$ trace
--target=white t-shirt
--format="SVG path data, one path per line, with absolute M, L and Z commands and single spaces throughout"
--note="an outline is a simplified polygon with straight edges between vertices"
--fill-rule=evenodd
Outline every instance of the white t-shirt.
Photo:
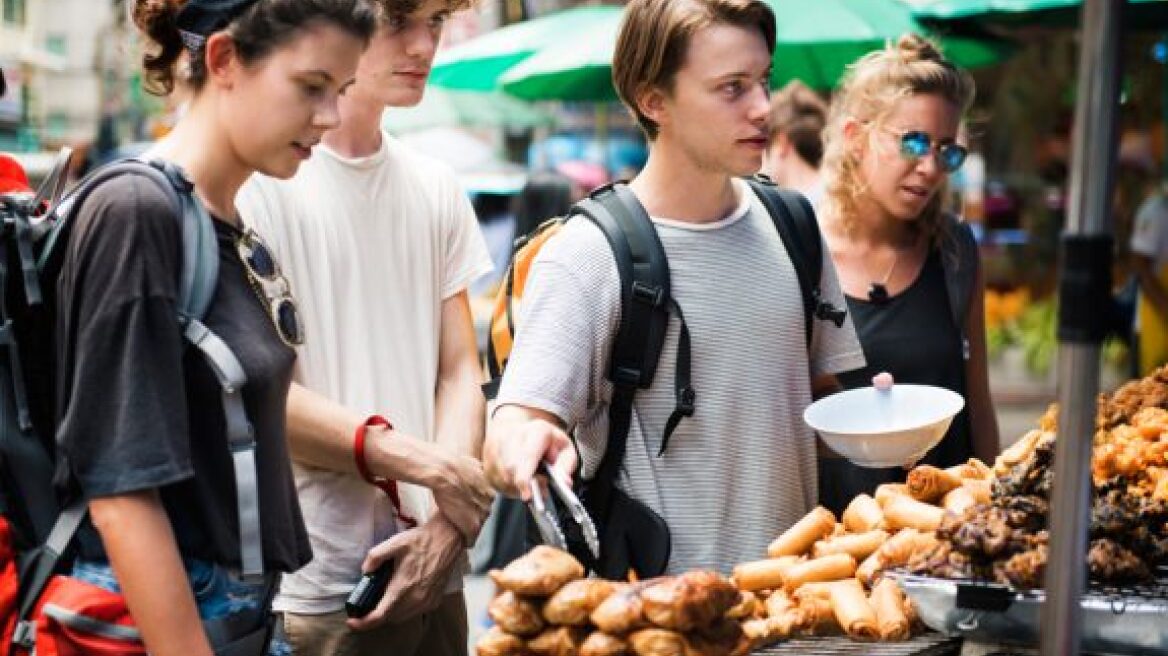
M 728 574 L 735 563 L 765 558 L 767 544 L 817 504 L 815 433 L 802 421 L 802 412 L 811 401 L 810 376 L 859 369 L 866 362 L 849 318 L 841 327 L 816 319 L 809 355 L 800 288 L 795 271 L 770 216 L 744 182 L 739 184 L 742 203 L 731 216 L 712 224 L 696 225 L 657 218 L 653 219 L 669 262 L 672 294 L 682 310 L 691 336 L 691 381 L 696 393 L 696 414 L 681 421 L 660 458 L 658 452 L 667 419 L 674 408 L 674 376 L 680 323 L 672 316 L 652 386 L 637 393 L 619 486 L 660 513 L 671 528 L 672 544 L 669 572 L 712 567 Z M 582 455 L 584 478 L 592 478 L 606 449 L 611 385 L 605 375 L 620 315 L 620 283 L 614 258 L 602 231 L 585 218 L 572 219 L 537 255 L 526 287 L 516 339 L 497 401 L 550 411 L 572 428 Z M 830 258 L 824 259 L 820 284 L 823 298 L 841 309 L 846 307 Z
M 263 237 L 288 278 L 305 326 L 305 343 L 299 350 L 297 381 L 359 412 L 386 415 L 397 428 L 420 439 L 435 440 L 435 395 L 438 367 L 441 302 L 460 292 L 492 266 L 469 201 L 446 165 L 409 149 L 385 133 L 381 149 L 371 157 L 345 158 L 320 145 L 289 182 L 254 175 L 236 199 L 243 221 Z M 276 610 L 314 614 L 341 610 L 345 598 L 359 577 L 361 564 L 370 548 L 397 531 L 388 497 L 356 476 L 293 463 L 300 501 L 315 556 L 309 566 L 284 577 Z M 432 512 L 432 498 L 427 489 L 402 484 L 401 491 L 406 512 L 423 522 Z M 450 580 L 451 591 L 461 587 L 461 570 Z

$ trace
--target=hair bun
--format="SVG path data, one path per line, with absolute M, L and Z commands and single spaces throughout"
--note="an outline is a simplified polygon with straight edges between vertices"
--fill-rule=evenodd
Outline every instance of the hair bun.
M 177 14 L 187 0 L 134 0 L 132 11 L 132 19 L 141 32 L 153 43 L 143 55 L 143 66 L 145 74 L 145 89 L 163 96 L 169 94 L 174 86 L 174 66 L 183 50 L 183 44 L 176 23 Z
M 906 62 L 923 61 L 933 61 L 937 62 L 944 61 L 944 57 L 936 44 L 932 41 L 916 33 L 907 33 L 899 37 L 894 48 L 902 60 Z
M 161 42 L 170 32 L 178 30 L 175 26 L 175 19 L 180 8 L 186 2 L 182 0 L 134 0 L 132 10 L 132 19 L 137 27 L 144 33 L 157 42 Z

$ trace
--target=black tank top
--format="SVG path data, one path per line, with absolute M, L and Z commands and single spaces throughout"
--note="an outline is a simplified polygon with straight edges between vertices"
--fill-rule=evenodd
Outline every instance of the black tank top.
M 886 371 L 892 374 L 897 383 L 925 384 L 945 388 L 965 396 L 965 365 L 961 335 L 951 314 L 940 253 L 932 251 L 920 274 L 910 287 L 882 304 L 847 296 L 847 305 L 867 361 L 866 368 L 841 374 L 837 377 L 845 389 L 870 386 L 873 375 Z M 839 513 L 853 497 L 862 492 L 871 493 L 880 483 L 902 481 L 906 473 L 902 468 L 872 469 L 858 467 L 841 458 L 821 458 L 820 496 L 822 504 Z M 963 463 L 973 455 L 967 406 L 955 418 L 942 441 L 921 462 L 943 467 Z

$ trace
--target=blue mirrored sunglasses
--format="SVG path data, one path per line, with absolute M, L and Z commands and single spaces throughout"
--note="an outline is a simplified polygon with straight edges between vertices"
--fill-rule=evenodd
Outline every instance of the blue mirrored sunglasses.
M 903 156 L 909 159 L 915 160 L 925 157 L 934 147 L 931 137 L 923 131 L 909 131 L 900 134 L 900 151 Z M 936 144 L 937 163 L 947 173 L 955 172 L 962 166 L 969 151 L 962 145 L 950 142 Z

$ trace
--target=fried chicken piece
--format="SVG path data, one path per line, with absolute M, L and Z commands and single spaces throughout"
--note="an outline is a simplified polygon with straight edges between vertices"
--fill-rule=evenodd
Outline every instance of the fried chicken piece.
M 594 630 L 585 640 L 580 649 L 580 656 L 625 656 L 631 653 L 631 647 L 626 639 Z
M 591 621 L 604 632 L 615 635 L 623 634 L 646 625 L 646 620 L 644 614 L 644 604 L 640 592 L 652 582 L 640 582 L 625 587 L 612 594 L 599 605 L 590 616 Z
M 741 621 L 756 617 L 762 617 L 765 613 L 765 606 L 761 600 L 752 592 L 748 591 L 740 591 L 737 603 L 725 613 L 725 618 Z
M 525 642 L 519 637 L 506 633 L 500 627 L 495 626 L 481 636 L 476 644 L 476 656 L 525 656 L 527 652 Z
M 578 656 L 587 634 L 585 629 L 578 627 L 554 627 L 547 630 L 527 642 L 527 649 L 536 656 Z
M 999 561 L 993 564 L 993 572 L 994 578 L 997 582 L 1011 585 L 1018 588 L 1038 588 L 1042 586 L 1048 555 L 1048 547 L 1042 545 L 1033 549 L 1015 554 L 1005 561 Z
M 1153 578 L 1146 564 L 1134 553 L 1112 540 L 1104 538 L 1091 541 L 1087 559 L 1091 576 L 1095 579 L 1112 583 L 1125 583 L 1145 581 Z
M 974 568 L 969 556 L 955 550 L 951 542 L 940 542 L 932 550 L 916 555 L 908 566 L 910 571 L 917 574 L 941 578 L 966 580 L 974 578 Z
M 598 579 L 581 579 L 568 583 L 556 592 L 546 603 L 543 610 L 543 616 L 550 624 L 561 625 L 586 625 L 592 612 L 606 599 L 617 590 L 618 584 L 610 581 Z
M 539 545 L 501 570 L 493 570 L 489 573 L 490 577 L 499 588 L 512 591 L 519 595 L 542 597 L 550 596 L 570 581 L 582 578 L 584 574 L 584 568 L 570 553 L 544 545 Z
M 518 636 L 530 636 L 540 633 L 544 628 L 545 624 L 538 604 L 529 599 L 523 598 L 508 590 L 495 597 L 488 605 L 488 614 L 498 626 L 508 633 Z
M 723 615 L 738 602 L 738 590 L 725 578 L 715 572 L 698 570 L 684 573 L 649 586 L 641 592 L 645 616 L 653 625 L 682 632 L 709 625 Z
M 687 640 L 689 649 L 688 654 L 704 656 L 730 656 L 738 647 L 744 636 L 743 629 L 738 622 L 723 618 L 711 625 L 697 630 L 687 636 Z
M 1025 496 L 1013 496 L 996 499 L 996 505 L 1006 513 L 1005 520 L 1010 527 L 1017 529 L 1024 529 L 1032 532 L 1045 528 L 1049 511 L 1049 502 L 1041 496 L 1029 495 Z
M 1144 408 L 1168 408 L 1168 365 L 1158 369 L 1146 377 L 1126 383 L 1111 394 L 1100 394 L 1097 407 L 1096 426 L 1102 430 L 1108 430 L 1122 424 L 1130 424 L 1137 413 Z

